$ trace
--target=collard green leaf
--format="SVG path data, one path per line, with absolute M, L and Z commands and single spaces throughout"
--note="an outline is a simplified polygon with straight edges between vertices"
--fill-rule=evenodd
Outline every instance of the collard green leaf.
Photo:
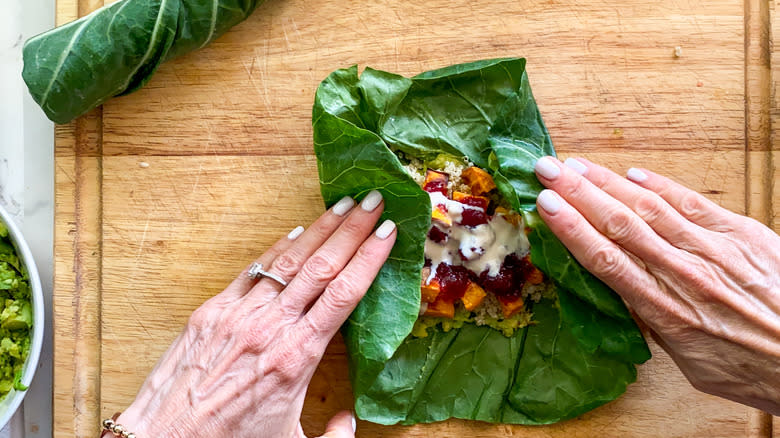
M 555 156 L 555 152 L 540 113 L 531 93 L 526 74 L 517 93 L 508 98 L 501 109 L 500 114 L 489 135 L 488 140 L 492 153 L 489 166 L 493 171 L 494 178 L 504 195 L 518 211 L 534 208 L 537 195 L 543 188 L 533 172 L 533 165 L 540 158 L 547 155 Z
M 583 268 L 540 218 L 535 211 L 523 211 L 524 221 L 531 230 L 528 236 L 531 247 L 531 262 L 550 277 L 556 279 L 559 285 L 567 289 L 605 314 L 614 318 L 625 320 L 631 320 L 631 316 L 620 298 L 607 286 Z
M 532 168 L 537 159 L 555 152 L 528 84 L 524 59 L 498 59 L 447 67 L 410 78 L 370 69 L 359 75 L 356 67 L 336 71 L 323 81 L 317 93 L 313 111 L 314 143 L 323 195 L 327 206 L 348 195 L 359 197 L 373 188 L 382 191 L 386 205 L 385 216 L 398 222 L 399 238 L 390 257 L 364 299 L 343 327 L 349 357 L 356 411 L 361 418 L 383 424 L 433 422 L 451 417 L 518 424 L 545 424 L 570 418 L 618 397 L 636 377 L 635 363 L 645 362 L 650 355 L 643 338 L 619 297 L 576 262 L 535 213 L 535 199 L 542 187 L 536 179 Z M 419 288 L 425 236 L 430 225 L 430 200 L 405 172 L 394 151 L 425 160 L 443 153 L 464 157 L 491 171 L 501 194 L 525 217 L 532 249 L 531 259 L 557 286 L 558 300 L 547 299 L 533 305 L 535 323 L 507 337 L 494 329 L 468 324 L 445 333 L 438 328 L 429 329 L 428 338 L 409 337 L 420 304 Z
M 584 348 L 570 325 L 549 301 L 543 301 L 533 306 L 535 324 L 529 327 L 516 373 L 516 380 L 508 396 L 508 403 L 532 423 L 544 424 L 574 417 L 614 399 L 625 391 L 626 385 L 635 381 L 636 371 L 633 363 L 610 357 Z
M 615 319 L 598 311 L 562 286 L 559 286 L 558 291 L 561 319 L 566 322 L 573 335 L 587 352 L 603 354 L 624 361 L 634 363 L 642 363 L 650 358 L 650 352 L 644 339 L 633 320 Z
M 443 420 L 453 417 L 495 422 L 501 422 L 506 393 L 512 385 L 515 365 L 520 353 L 524 331 L 519 331 L 514 337 L 507 337 L 492 328 L 470 324 L 449 332 L 433 331 L 427 338 L 408 338 L 388 363 L 369 391 L 356 397 L 356 410 L 374 421 L 385 424 L 403 423 L 410 424 Z
M 350 355 L 350 370 L 354 390 L 366 390 L 387 361 L 411 330 L 418 313 L 420 298 L 419 284 L 423 260 L 423 247 L 427 230 L 430 225 L 430 199 L 405 172 L 397 158 L 376 135 L 346 120 L 321 111 L 314 121 L 314 142 L 323 197 L 328 207 L 347 194 L 359 198 L 375 188 L 381 192 L 385 201 L 383 217 L 393 219 L 398 226 L 397 241 L 388 259 L 370 288 L 344 327 L 344 333 L 347 346 L 354 354 Z
M 142 87 L 164 61 L 204 46 L 250 15 L 260 0 L 123 0 L 99 9 L 82 18 L 29 39 L 23 49 L 24 70 L 22 74 L 32 96 L 50 119 L 58 123 L 66 123 L 83 114 L 114 96 L 128 94 Z
M 521 86 L 525 76 L 525 59 L 501 59 L 464 64 L 421 74 L 414 78 L 403 99 L 392 112 L 384 115 L 380 122 L 379 133 L 389 146 L 424 160 L 442 153 L 467 157 L 481 167 L 487 167 L 490 150 L 486 141 L 491 127 L 496 121 L 505 101 L 514 95 Z

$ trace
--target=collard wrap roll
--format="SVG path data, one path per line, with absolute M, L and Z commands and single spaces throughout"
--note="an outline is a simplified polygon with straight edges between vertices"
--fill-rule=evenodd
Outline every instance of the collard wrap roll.
M 356 67 L 336 71 L 323 81 L 317 92 L 313 112 L 314 143 L 323 198 L 328 206 L 347 195 L 359 197 L 377 188 L 385 199 L 384 216 L 398 223 L 398 236 L 393 251 L 366 295 L 343 327 L 350 363 L 356 413 L 363 419 L 383 424 L 433 422 L 453 417 L 503 423 L 544 424 L 571 418 L 618 397 L 636 377 L 635 365 L 651 357 L 642 335 L 618 295 L 580 266 L 535 213 L 535 199 L 542 188 L 532 170 L 536 159 L 555 152 L 532 95 L 522 59 L 497 59 L 453 66 L 408 78 L 368 68 L 359 76 Z M 531 260 L 555 285 L 558 296 L 531 304 L 534 322 L 508 337 L 493 328 L 469 324 L 444 332 L 441 327 L 430 327 L 427 338 L 410 337 L 420 306 L 420 276 L 424 261 L 424 244 L 431 221 L 431 199 L 406 172 L 397 153 L 426 162 L 440 154 L 463 156 L 492 174 L 501 196 L 524 217 L 531 246 Z
M 82 18 L 29 39 L 23 49 L 23 77 L 32 96 L 52 121 L 66 123 L 94 108 L 112 97 L 131 93 L 144 85 L 163 62 L 177 56 L 203 47 L 249 16 L 263 0 L 123 0 L 99 9 Z

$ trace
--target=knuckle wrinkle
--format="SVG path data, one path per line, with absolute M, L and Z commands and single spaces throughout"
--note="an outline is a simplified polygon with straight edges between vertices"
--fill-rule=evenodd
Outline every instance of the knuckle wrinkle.
M 328 285 L 323 295 L 323 299 L 326 299 L 329 307 L 334 310 L 349 308 L 353 307 L 357 301 L 355 297 L 357 293 L 356 289 L 351 281 L 345 279 L 337 278 Z
M 634 230 L 634 219 L 631 214 L 621 209 L 616 209 L 608 214 L 604 225 L 605 229 L 605 235 L 613 241 L 620 242 L 632 237 L 632 233 Z
M 283 253 L 274 260 L 272 264 L 272 269 L 277 273 L 283 277 L 290 278 L 296 275 L 300 267 L 300 263 L 297 258 L 293 255 L 288 253 Z
M 335 257 L 322 254 L 315 254 L 307 261 L 304 267 L 306 273 L 312 280 L 319 281 L 331 281 L 340 272 L 340 268 Z
M 697 193 L 690 191 L 683 196 L 680 203 L 681 212 L 684 216 L 692 218 L 698 218 L 703 217 L 705 208 L 703 198 Z
M 591 270 L 599 277 L 618 277 L 624 270 L 624 259 L 621 255 L 619 249 L 609 246 L 605 246 L 597 249 L 592 256 L 592 266 Z
M 648 223 L 652 224 L 657 222 L 663 218 L 664 208 L 663 201 L 658 196 L 652 196 L 642 195 L 637 200 L 635 204 L 635 212 Z

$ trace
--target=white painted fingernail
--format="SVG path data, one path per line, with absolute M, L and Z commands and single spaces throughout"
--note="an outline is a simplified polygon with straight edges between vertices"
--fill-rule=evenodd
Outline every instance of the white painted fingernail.
M 288 235 L 287 238 L 290 240 L 294 240 L 298 238 L 304 231 L 304 227 L 300 226 L 298 226 L 292 230 Z
M 353 413 L 351 413 L 351 421 L 353 433 L 357 432 L 356 431 L 356 421 L 355 414 Z
M 362 209 L 369 212 L 374 210 L 382 201 L 382 196 L 377 190 L 373 190 L 362 200 L 361 205 Z
M 553 191 L 549 190 L 543 190 L 538 196 L 537 201 L 538 205 L 548 213 L 553 214 L 557 213 L 561 207 L 561 203 L 557 195 Z
M 395 223 L 391 220 L 387 219 L 376 230 L 375 234 L 379 239 L 383 240 L 387 238 L 393 231 L 396 227 Z
M 339 216 L 343 216 L 355 205 L 355 201 L 350 197 L 346 196 L 339 201 L 334 205 L 332 210 L 335 215 Z
M 627 172 L 626 176 L 629 180 L 640 183 L 646 181 L 649 177 L 643 172 L 639 169 L 635 168 L 630 168 Z
M 537 161 L 534 167 L 535 171 L 540 175 L 545 178 L 551 180 L 557 178 L 560 174 L 560 169 L 555 162 L 553 162 L 551 158 L 547 157 L 543 157 Z
M 585 175 L 588 169 L 582 162 L 573 158 L 569 158 L 563 163 L 568 167 L 576 172 L 581 175 Z

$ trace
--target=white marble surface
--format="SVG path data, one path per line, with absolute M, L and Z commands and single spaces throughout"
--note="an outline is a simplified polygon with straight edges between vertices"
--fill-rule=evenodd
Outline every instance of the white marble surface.
M 0 438 L 36 438 L 51 437 L 52 373 L 51 306 L 53 258 L 53 125 L 31 99 L 21 78 L 23 43 L 27 38 L 54 26 L 54 0 L 0 0 L 0 134 L 0 203 L 16 218 L 31 248 L 39 268 L 46 301 L 46 333 L 39 367 L 22 406 L 6 428 L 0 432 Z

